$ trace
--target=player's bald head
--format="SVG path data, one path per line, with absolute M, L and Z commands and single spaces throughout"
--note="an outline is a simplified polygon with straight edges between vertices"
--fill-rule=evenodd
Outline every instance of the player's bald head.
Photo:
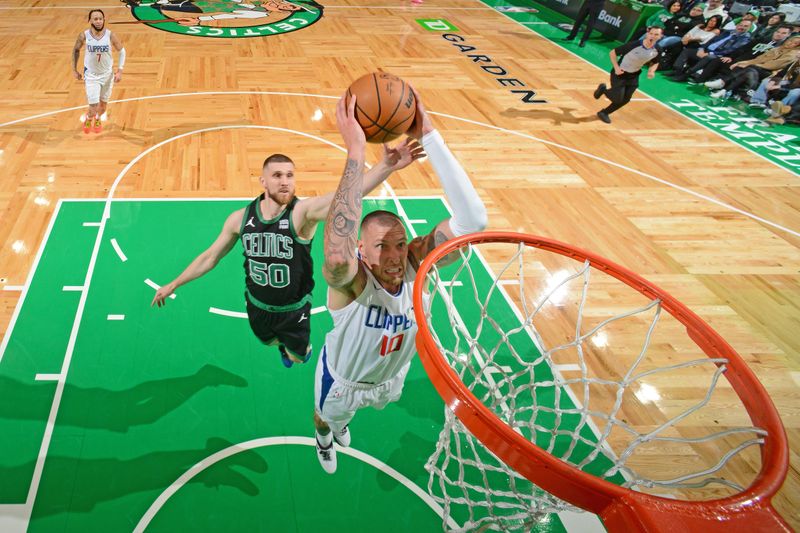
M 377 210 L 379 211 L 374 211 L 366 215 L 362 220 L 360 228 L 362 232 L 374 226 L 391 227 L 398 224 L 402 226 L 402 221 L 399 216 L 391 212 L 383 210 Z

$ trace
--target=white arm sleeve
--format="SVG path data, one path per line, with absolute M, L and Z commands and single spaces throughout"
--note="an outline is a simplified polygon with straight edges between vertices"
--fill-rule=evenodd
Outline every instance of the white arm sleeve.
M 423 136 L 422 144 L 444 190 L 445 195 L 453 210 L 453 215 L 449 223 L 454 236 L 459 236 L 480 231 L 486 227 L 488 218 L 484 204 L 478 195 L 465 171 L 446 145 L 438 131 L 435 130 Z
M 119 51 L 118 64 L 118 69 L 122 70 L 124 67 L 124 65 L 126 57 L 126 51 L 124 47 Z

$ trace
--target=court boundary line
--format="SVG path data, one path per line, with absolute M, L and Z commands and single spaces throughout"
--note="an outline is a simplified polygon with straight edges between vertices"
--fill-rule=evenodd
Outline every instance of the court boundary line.
M 300 445 L 312 447 L 316 445 L 315 439 L 309 437 L 289 436 L 264 437 L 229 446 L 201 460 L 187 470 L 163 491 L 150 506 L 134 528 L 134 533 L 143 533 L 150 523 L 166 502 L 195 476 L 219 462 L 238 453 L 264 447 L 284 445 Z M 409 490 L 431 508 L 443 520 L 443 510 L 440 505 L 433 500 L 427 492 L 401 473 L 387 464 L 366 453 L 351 447 L 344 448 L 336 445 L 337 452 L 357 459 L 371 466 L 387 475 Z M 456 529 L 460 527 L 453 519 L 448 519 L 448 527 Z
M 766 225 L 800 238 L 800 231 L 793 230 L 755 214 L 735 207 L 722 201 L 636 169 L 578 149 L 536 137 L 530 134 L 466 118 L 439 112 L 429 111 L 430 114 L 455 120 L 491 129 L 551 146 L 630 172 L 644 178 L 685 193 Z M 206 91 L 190 93 L 176 93 L 144 96 L 110 101 L 109 103 L 121 103 L 162 98 L 217 95 L 255 95 L 294 96 L 333 99 L 340 97 L 307 93 L 298 93 L 275 91 Z M 15 124 L 64 112 L 86 108 L 82 105 L 43 113 L 6 122 L 0 124 L 0 128 Z M 791 175 L 795 174 L 747 148 L 742 147 L 757 155 L 765 161 Z M 689 118 L 690 123 L 695 123 L 719 136 L 735 146 L 739 145 Z M 558 45 L 537 32 L 530 30 L 533 34 L 558 47 Z M 588 63 L 593 67 L 602 70 L 570 51 L 559 47 Z M 665 103 L 655 100 L 666 108 L 671 109 Z M 684 116 L 675 110 L 671 110 L 679 115 Z M 247 125 L 230 127 L 248 127 Z M 697 188 L 706 188 L 698 184 Z M 249 127 L 259 127 L 256 125 L 249 125 Z M 505 14 L 497 12 L 501 17 Z M 652 98 L 648 93 L 641 92 Z M 523 27 L 522 23 L 516 23 Z

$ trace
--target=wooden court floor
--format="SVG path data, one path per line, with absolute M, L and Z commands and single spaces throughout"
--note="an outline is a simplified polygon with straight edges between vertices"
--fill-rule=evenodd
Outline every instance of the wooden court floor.
M 300 196 L 333 190 L 342 169 L 342 153 L 328 143 L 341 144 L 332 115 L 336 97 L 358 76 L 381 68 L 405 78 L 419 90 L 443 135 L 472 178 L 488 208 L 490 227 L 548 236 L 599 253 L 661 285 L 706 320 L 736 348 L 769 391 L 784 421 L 792 450 L 789 477 L 774 503 L 795 528 L 799 528 L 800 360 L 800 178 L 688 120 L 655 101 L 636 100 L 614 115 L 610 126 L 593 119 L 598 106 L 590 93 L 606 74 L 475 0 L 427 0 L 419 7 L 405 0 L 340 0 L 324 5 L 323 19 L 298 31 L 261 38 L 217 39 L 178 35 L 137 24 L 113 25 L 129 53 L 123 79 L 115 88 L 104 133 L 84 136 L 78 125 L 85 99 L 83 84 L 71 77 L 71 49 L 77 35 L 86 28 L 87 2 L 8 0 L 0 8 L 0 331 L 7 331 L 47 225 L 60 198 L 104 198 L 124 170 L 114 197 L 248 197 L 258 193 L 256 178 L 265 155 L 282 151 L 296 160 Z M 527 104 L 436 32 L 426 31 L 416 20 L 446 18 L 470 46 L 534 90 L 547 103 Z M 390 178 L 396 195 L 439 195 L 431 167 L 420 163 Z M 100 1 L 109 22 L 134 21 L 123 2 Z M 664 384 L 663 396 L 702 394 L 686 383 Z M 373 162 L 381 152 L 373 146 L 368 159 Z

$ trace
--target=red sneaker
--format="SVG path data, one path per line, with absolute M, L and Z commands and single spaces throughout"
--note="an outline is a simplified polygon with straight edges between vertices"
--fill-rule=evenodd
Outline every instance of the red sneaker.
M 90 132 L 91 126 L 91 119 L 86 119 L 83 126 L 83 131 L 86 135 L 87 134 Z
M 102 124 L 100 118 L 96 118 L 94 122 L 93 132 L 94 131 L 96 133 L 100 133 L 102 130 Z

